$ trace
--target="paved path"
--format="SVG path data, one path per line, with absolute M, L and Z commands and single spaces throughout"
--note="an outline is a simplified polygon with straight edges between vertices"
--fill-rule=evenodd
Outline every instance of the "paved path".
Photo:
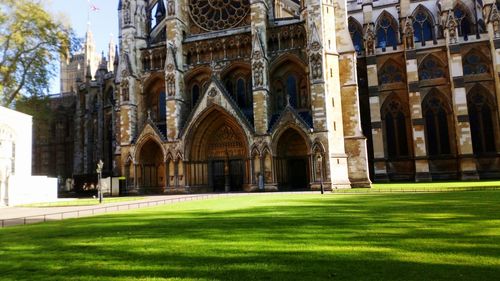
M 110 203 L 104 203 L 100 205 L 82 206 L 50 207 L 0 207 L 0 228 L 10 226 L 34 223 L 72 218 L 84 217 L 112 212 L 170 204 L 185 201 L 189 201 L 213 198 L 233 196 L 239 193 L 230 193 L 226 194 L 203 194 L 151 196 L 139 200 Z

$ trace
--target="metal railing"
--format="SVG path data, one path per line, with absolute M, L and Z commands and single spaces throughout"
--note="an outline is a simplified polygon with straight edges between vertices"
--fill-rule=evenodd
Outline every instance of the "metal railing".
M 105 214 L 110 212 L 114 212 L 128 210 L 157 206 L 176 203 L 187 201 L 191 201 L 232 196 L 237 194 L 227 194 L 222 193 L 218 194 L 205 194 L 172 198 L 168 198 L 157 200 L 115 204 L 117 205 L 97 206 L 95 208 L 91 208 L 75 210 L 28 216 L 0 220 L 0 228 L 8 227 L 11 226 L 24 225 L 43 222 L 85 217 L 93 216 L 99 214 Z

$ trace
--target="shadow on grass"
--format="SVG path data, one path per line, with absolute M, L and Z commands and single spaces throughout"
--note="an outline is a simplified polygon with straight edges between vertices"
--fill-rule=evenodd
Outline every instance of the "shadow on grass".
M 500 192 L 470 192 L 466 193 L 363 195 L 291 195 L 249 196 L 192 202 L 97 217 L 4 229 L 0 231 L 0 280 L 36 279 L 47 280 L 125 280 L 129 279 L 216 280 L 495 280 L 500 274 Z

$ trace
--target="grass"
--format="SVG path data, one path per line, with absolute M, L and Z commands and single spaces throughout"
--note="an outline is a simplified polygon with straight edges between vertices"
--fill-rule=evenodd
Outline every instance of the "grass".
M 0 229 L 0 280 L 497 280 L 500 275 L 500 191 L 475 191 L 467 192 L 404 194 L 367 194 L 292 195 L 284 194 L 240 196 L 202 201 L 196 201 L 74 220 Z
M 79 206 L 84 206 L 99 205 L 99 198 L 89 198 L 87 199 L 82 199 L 68 200 L 53 202 L 43 203 L 39 203 L 20 205 L 22 207 L 56 207 Z M 145 197 L 105 197 L 102 203 L 116 203 L 123 202 L 141 200 Z
M 496 190 L 500 189 L 500 181 L 457 181 L 451 182 L 440 181 L 436 182 L 428 182 L 416 183 L 412 182 L 390 183 L 373 183 L 371 188 L 362 188 L 344 189 L 334 190 L 335 193 L 355 193 L 400 192 L 435 192 L 458 191 Z

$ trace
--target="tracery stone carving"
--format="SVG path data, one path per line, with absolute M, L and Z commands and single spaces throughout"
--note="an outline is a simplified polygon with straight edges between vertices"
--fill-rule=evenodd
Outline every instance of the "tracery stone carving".
M 262 62 L 255 62 L 253 66 L 254 83 L 255 88 L 256 87 L 260 87 L 263 86 L 264 82 L 264 78 L 263 80 L 264 75 L 263 70 L 264 72 L 264 66 Z
M 167 92 L 168 96 L 174 96 L 176 91 L 176 85 L 175 87 L 176 81 L 175 76 L 172 72 L 171 74 L 168 74 L 166 78 L 167 88 Z
M 193 21 L 197 26 L 206 31 L 216 31 L 234 27 L 241 23 L 250 11 L 249 0 L 191 0 L 189 4 L 190 11 L 190 15 Z
M 121 85 L 122 93 L 122 100 L 124 101 L 128 101 L 129 99 L 129 84 L 128 80 L 124 80 Z
M 232 129 L 232 128 L 227 125 L 225 125 L 217 130 L 217 134 L 214 134 L 211 139 L 208 146 L 208 156 L 211 158 L 222 158 L 229 157 L 240 156 L 244 155 L 244 144 L 241 140 Z

